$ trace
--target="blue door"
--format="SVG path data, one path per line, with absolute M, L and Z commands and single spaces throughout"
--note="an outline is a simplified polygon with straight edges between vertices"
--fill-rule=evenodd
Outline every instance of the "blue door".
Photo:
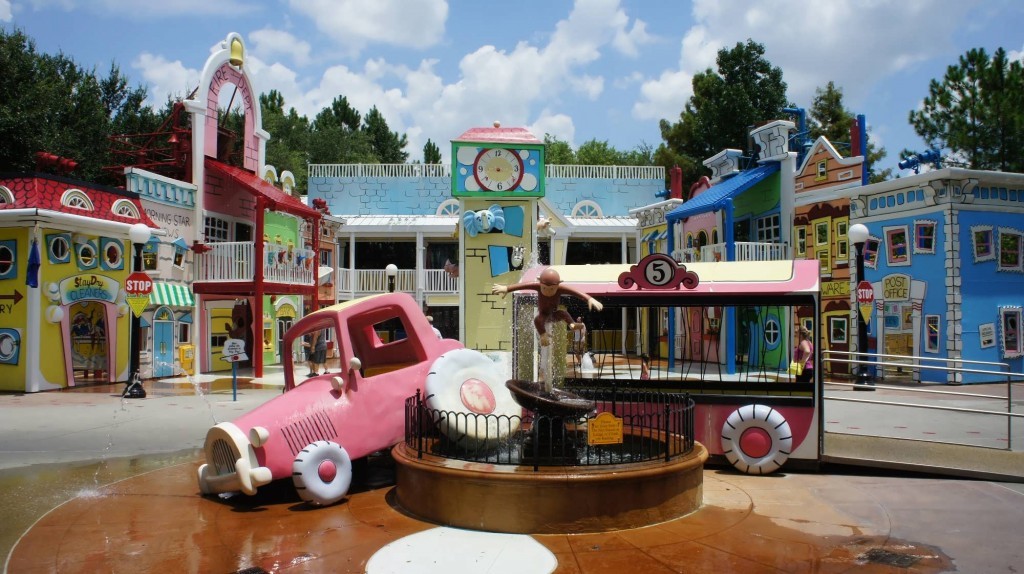
M 168 377 L 174 375 L 173 336 L 173 322 L 169 321 L 154 321 L 154 332 L 153 349 L 154 353 L 153 374 L 154 377 Z

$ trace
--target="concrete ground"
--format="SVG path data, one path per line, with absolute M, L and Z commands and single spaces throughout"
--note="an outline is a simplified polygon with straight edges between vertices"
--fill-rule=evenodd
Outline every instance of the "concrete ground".
M 8 554 L 7 572 L 183 571 L 190 572 L 463 572 L 846 572 L 1013 572 L 1024 562 L 1018 527 L 1024 516 L 1024 485 L 902 473 L 826 464 L 823 472 L 754 477 L 712 467 L 704 471 L 704 507 L 690 516 L 650 527 L 612 533 L 547 536 L 504 535 L 440 528 L 408 516 L 390 502 L 393 473 L 388 457 L 377 457 L 371 466 L 372 479 L 353 490 L 348 499 L 333 507 L 308 511 L 289 484 L 276 484 L 254 497 L 211 499 L 198 496 L 194 475 L 206 430 L 214 423 L 230 419 L 281 392 L 280 371 L 257 380 L 241 375 L 235 392 L 230 377 L 203 376 L 198 380 L 199 395 L 189 381 L 147 383 L 147 399 L 121 400 L 118 385 L 27 395 L 0 395 L 0 504 L 5 510 L 0 526 L 0 556 Z M 835 426 L 906 426 L 876 415 L 859 423 L 836 407 L 826 418 Z

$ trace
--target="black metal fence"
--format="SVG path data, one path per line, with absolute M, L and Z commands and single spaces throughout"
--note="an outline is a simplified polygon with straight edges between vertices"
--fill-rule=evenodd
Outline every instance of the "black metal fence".
M 691 452 L 694 446 L 694 402 L 688 394 L 606 388 L 574 388 L 572 392 L 595 403 L 594 409 L 578 417 L 548 416 L 524 409 L 521 416 L 501 416 L 439 410 L 428 407 L 420 392 L 406 400 L 405 443 L 421 457 L 425 453 L 453 459 L 485 463 L 530 466 L 537 470 L 545 466 L 583 466 L 637 463 L 661 458 L 666 461 Z M 609 444 L 595 444 L 587 431 L 610 423 L 614 426 Z M 615 419 L 604 418 L 597 422 L 593 422 L 601 413 L 610 413 Z M 615 428 L 621 421 L 621 442 Z M 608 439 L 608 433 L 604 431 L 602 438 Z

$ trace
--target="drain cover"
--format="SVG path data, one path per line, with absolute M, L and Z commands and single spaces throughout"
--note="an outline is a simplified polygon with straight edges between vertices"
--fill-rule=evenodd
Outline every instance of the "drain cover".
M 898 553 L 882 548 L 872 548 L 858 558 L 868 562 L 907 568 L 919 561 L 920 557 L 912 555 Z

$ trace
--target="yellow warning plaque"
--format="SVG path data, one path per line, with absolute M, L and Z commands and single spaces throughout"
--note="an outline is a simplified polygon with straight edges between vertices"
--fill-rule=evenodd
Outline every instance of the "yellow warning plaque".
M 608 412 L 603 412 L 588 422 L 588 445 L 619 444 L 623 443 L 623 422 L 621 418 L 616 417 Z
M 134 296 L 129 295 L 125 297 L 125 299 L 136 317 L 140 317 L 149 304 L 150 300 L 149 294 Z

